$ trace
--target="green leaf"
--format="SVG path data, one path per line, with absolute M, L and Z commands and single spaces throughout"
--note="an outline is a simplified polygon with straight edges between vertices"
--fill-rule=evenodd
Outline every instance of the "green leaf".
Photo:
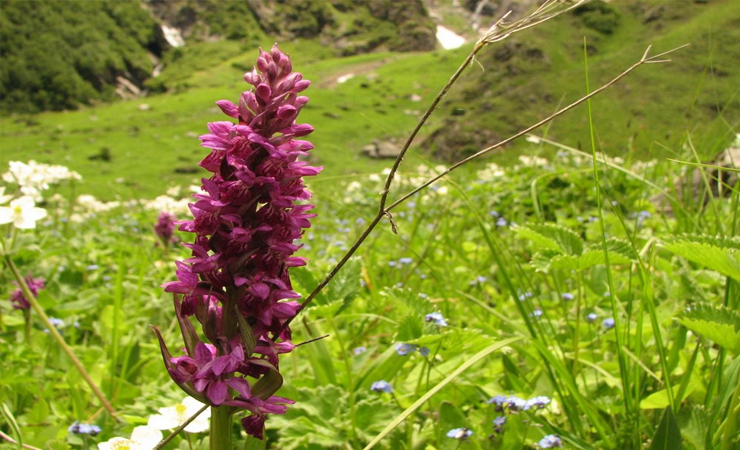
M 528 225 L 524 227 L 517 227 L 515 230 L 519 236 L 532 240 L 537 245 L 546 249 L 557 250 L 569 255 L 579 255 L 583 252 L 584 244 L 583 240 L 578 234 L 571 230 L 562 226 L 554 224 L 545 224 L 543 225 Z
M 731 351 L 740 351 L 740 313 L 721 307 L 717 307 L 706 304 L 696 304 L 681 315 L 679 322 L 695 333 L 720 345 Z
M 252 387 L 252 393 L 257 396 L 265 400 L 267 399 L 280 389 L 283 383 L 283 378 L 279 371 L 271 364 L 265 360 L 253 360 L 249 363 L 259 365 L 267 368 L 268 372 L 259 379 Z
M 697 235 L 686 235 L 663 243 L 665 248 L 677 255 L 696 263 L 707 267 L 735 280 L 740 281 L 740 239 L 734 238 L 714 238 L 709 236 Z
M 709 417 L 707 412 L 702 406 L 694 406 L 692 407 L 682 407 L 678 419 L 681 430 L 682 437 L 689 446 L 696 450 L 704 450 L 704 441 L 709 425 Z
M 602 244 L 596 244 L 588 247 L 585 252 L 578 256 L 570 255 L 562 255 L 553 257 L 550 263 L 550 269 L 557 269 L 583 271 L 594 266 L 605 264 L 606 260 Z M 611 238 L 607 240 L 607 249 L 610 265 L 621 264 L 628 264 L 636 259 L 631 247 L 628 242 L 615 238 Z
M 648 450 L 679 450 L 683 449 L 681 434 L 675 417 L 670 408 L 665 408 L 661 421 L 652 439 L 652 443 Z
M 666 389 L 662 389 L 641 400 L 640 405 L 640 409 L 662 409 L 667 407 L 670 403 Z M 679 403 L 694 391 L 701 388 L 701 382 L 693 378 L 689 382 L 687 387 L 683 394 L 683 398 L 677 399 L 677 403 Z M 677 389 L 677 386 L 673 386 L 673 392 L 675 393 Z
M 479 352 L 460 366 L 443 380 L 432 388 L 409 407 L 391 421 L 363 450 L 371 449 L 425 403 L 434 395 L 452 381 L 458 376 L 472 366 L 490 354 L 504 347 L 522 339 L 521 337 L 516 337 L 503 340 L 493 344 Z
M 350 306 L 360 291 L 361 283 L 360 284 L 362 264 L 360 257 L 352 257 L 345 265 L 342 270 L 338 273 L 330 287 L 329 295 L 332 300 L 342 300 L 342 305 L 335 314 L 335 316 L 339 314 L 344 310 Z
M 437 439 L 438 445 L 437 449 L 444 450 L 455 450 L 458 446 L 460 442 L 454 439 L 450 439 L 446 437 L 446 433 L 450 430 L 456 428 L 470 428 L 468 421 L 460 410 L 451 403 L 447 401 L 443 401 L 440 405 L 438 415 L 439 413 L 439 422 Z
M 235 304 L 235 314 L 237 318 L 239 330 L 242 342 L 245 346 L 246 352 L 247 357 L 251 356 L 255 347 L 256 347 L 257 343 L 250 325 L 248 323 L 239 310 Z

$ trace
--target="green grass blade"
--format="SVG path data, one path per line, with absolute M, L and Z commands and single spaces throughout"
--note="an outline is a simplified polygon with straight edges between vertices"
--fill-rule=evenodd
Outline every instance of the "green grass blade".
M 470 359 L 464 363 L 443 380 L 431 389 L 389 423 L 363 450 L 371 449 L 419 408 L 434 395 L 466 370 L 490 354 L 504 347 L 524 338 L 521 337 L 514 337 L 497 342 L 480 351 Z
M 18 449 L 21 450 L 23 449 L 23 441 L 22 436 L 19 425 L 16 421 L 14 416 L 7 405 L 3 402 L 1 410 L 4 417 L 13 431 L 15 435 Z

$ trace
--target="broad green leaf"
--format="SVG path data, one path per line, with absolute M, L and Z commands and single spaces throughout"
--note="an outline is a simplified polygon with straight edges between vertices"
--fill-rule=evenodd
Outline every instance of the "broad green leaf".
M 709 426 L 709 417 L 707 411 L 702 407 L 696 405 L 691 407 L 682 407 L 678 419 L 682 437 L 686 443 L 696 450 L 703 450 L 705 437 Z
M 640 401 L 640 409 L 662 409 L 668 407 L 670 404 L 666 388 L 653 393 L 647 397 Z M 689 382 L 682 399 L 678 399 L 677 403 L 681 402 L 689 395 L 696 390 L 701 388 L 701 383 L 693 377 Z M 678 386 L 673 386 L 673 392 L 677 392 Z
M 578 234 L 571 230 L 562 226 L 554 224 L 545 224 L 543 225 L 528 225 L 524 227 L 517 227 L 516 231 L 518 235 L 533 241 L 536 244 L 547 249 L 558 250 L 569 255 L 579 255 L 583 252 L 584 244 L 583 240 Z
M 740 281 L 740 239 L 719 238 L 715 238 L 708 236 L 687 235 L 665 242 L 664 246 L 671 252 L 688 260 L 707 267 L 733 279 Z
M 368 450 L 372 448 L 425 403 L 434 395 L 466 370 L 490 354 L 504 347 L 522 339 L 521 336 L 500 341 L 486 348 L 479 352 L 460 366 L 443 380 L 432 388 L 409 407 L 400 414 L 363 449 Z
M 733 351 L 740 351 L 740 313 L 721 307 L 717 307 L 706 304 L 696 304 L 681 315 L 679 322 L 694 332 L 705 338 L 710 340 L 727 349 Z
M 648 450 L 679 450 L 683 449 L 681 434 L 675 417 L 670 408 L 665 408 L 661 421 L 652 439 L 652 443 Z

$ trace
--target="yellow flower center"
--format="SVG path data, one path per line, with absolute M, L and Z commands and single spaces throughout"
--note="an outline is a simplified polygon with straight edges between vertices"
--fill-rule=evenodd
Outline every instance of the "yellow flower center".
M 115 450 L 131 450 L 131 442 L 132 441 L 128 440 L 125 442 L 119 442 L 115 444 Z
M 23 211 L 21 206 L 18 205 L 13 207 L 13 213 L 16 215 L 22 215 L 22 213 Z
M 174 407 L 176 412 L 181 415 L 184 414 L 187 409 L 187 407 L 181 403 L 177 403 Z

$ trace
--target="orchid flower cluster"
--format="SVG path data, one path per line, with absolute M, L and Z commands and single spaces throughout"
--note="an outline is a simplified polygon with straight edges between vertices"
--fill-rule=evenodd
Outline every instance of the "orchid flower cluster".
M 172 243 L 176 242 L 177 238 L 174 236 L 174 232 L 176 224 L 176 216 L 166 211 L 161 211 L 154 226 L 155 233 L 162 243 L 162 244 L 166 249 Z
M 13 308 L 19 310 L 28 310 L 31 306 L 29 301 L 23 293 L 20 287 L 17 287 L 11 294 L 10 301 Z M 31 292 L 36 297 L 39 291 L 45 288 L 45 280 L 41 278 L 35 278 L 29 274 L 26 276 L 25 280 Z M 13 283 L 17 286 L 18 282 Z
M 199 164 L 213 175 L 203 179 L 203 192 L 193 195 L 198 201 L 189 205 L 194 219 L 179 223 L 179 230 L 196 234 L 194 242 L 185 246 L 192 250 L 192 258 L 177 262 L 177 280 L 162 286 L 175 297 L 175 309 L 185 343 L 185 355 L 172 357 L 159 335 L 165 364 L 173 380 L 191 396 L 210 405 L 231 407 L 230 411 L 247 410 L 252 413 L 241 421 L 248 434 L 262 440 L 266 413 L 282 414 L 293 401 L 273 395 L 282 384 L 278 355 L 290 352 L 294 348 L 287 323 L 300 309 L 299 296 L 292 288 L 288 269 L 307 264 L 304 258 L 291 256 L 301 247 L 295 243 L 310 225 L 312 205 L 305 202 L 311 197 L 301 177 L 317 175 L 321 169 L 298 159 L 314 147 L 310 142 L 297 139 L 312 132 L 313 126 L 295 123 L 296 117 L 309 98 L 298 95 L 311 84 L 292 68 L 291 60 L 275 45 L 269 52 L 261 51 L 255 68 L 244 75 L 244 80 L 254 88 L 241 94 L 238 104 L 223 100 L 216 102 L 223 112 L 235 120 L 208 123 L 210 134 L 201 136 L 202 146 L 212 150 Z M 201 342 L 189 316 L 199 321 L 208 342 Z

